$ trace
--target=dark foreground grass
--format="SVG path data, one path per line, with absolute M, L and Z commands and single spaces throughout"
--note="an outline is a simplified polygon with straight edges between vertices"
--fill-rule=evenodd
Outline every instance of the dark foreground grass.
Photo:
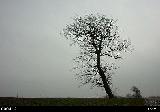
M 118 98 L 113 99 L 97 98 L 0 98 L 0 106 L 115 106 L 113 105 L 122 106 L 143 106 L 144 104 L 144 99 L 140 99 Z

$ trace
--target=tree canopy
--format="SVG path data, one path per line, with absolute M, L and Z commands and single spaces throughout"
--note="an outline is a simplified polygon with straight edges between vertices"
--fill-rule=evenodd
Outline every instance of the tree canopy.
M 112 97 L 113 95 L 110 88 L 111 82 L 111 77 L 113 73 L 114 69 L 117 69 L 117 66 L 113 63 L 109 63 L 109 62 L 111 58 L 116 60 L 118 59 L 122 59 L 122 55 L 124 51 L 125 52 L 129 50 L 129 46 L 132 45 L 130 41 L 125 39 L 121 39 L 119 34 L 118 31 L 118 26 L 116 25 L 116 21 L 113 19 L 108 18 L 104 15 L 96 14 L 91 14 L 83 17 L 76 17 L 73 19 L 74 21 L 73 23 L 68 25 L 63 29 L 63 33 L 66 38 L 70 40 L 71 40 L 71 45 L 78 45 L 80 48 L 80 55 L 74 59 L 77 63 L 78 61 L 78 66 L 75 67 L 75 69 L 79 69 L 79 72 L 77 73 L 78 79 L 80 79 L 82 84 L 86 84 L 90 83 L 94 88 L 96 86 L 105 88 L 107 94 Z

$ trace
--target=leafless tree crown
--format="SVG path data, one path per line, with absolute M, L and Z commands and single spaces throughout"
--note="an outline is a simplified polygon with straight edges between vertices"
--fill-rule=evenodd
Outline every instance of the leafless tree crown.
M 107 18 L 105 15 L 96 14 L 98 15 L 91 14 L 83 17 L 77 17 L 73 19 L 75 21 L 71 24 L 67 25 L 65 29 L 63 29 L 63 33 L 66 38 L 70 40 L 71 40 L 71 45 L 77 45 L 81 48 L 80 53 L 81 54 L 74 59 L 78 64 L 74 69 L 79 69 L 79 72 L 77 73 L 78 79 L 80 79 L 82 84 L 86 84 L 88 83 L 92 84 L 92 87 L 96 86 L 101 87 L 103 87 L 103 84 L 102 77 L 100 76 L 97 64 L 97 56 L 100 56 L 100 65 L 99 65 L 105 74 L 107 79 L 107 83 L 111 86 L 111 76 L 113 73 L 114 69 L 117 69 L 117 66 L 113 63 L 110 64 L 106 58 L 106 56 L 108 60 L 110 58 L 117 59 L 121 59 L 122 57 L 122 53 L 128 50 L 128 48 L 131 44 L 130 41 L 121 39 L 118 32 L 118 28 L 115 20 Z

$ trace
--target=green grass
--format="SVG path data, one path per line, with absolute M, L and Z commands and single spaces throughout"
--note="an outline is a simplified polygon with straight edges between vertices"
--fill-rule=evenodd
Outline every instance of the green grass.
M 137 99 L 121 98 L 110 99 L 100 98 L 0 98 L 0 106 L 115 106 L 113 105 L 122 106 L 143 106 L 144 104 L 144 99 Z

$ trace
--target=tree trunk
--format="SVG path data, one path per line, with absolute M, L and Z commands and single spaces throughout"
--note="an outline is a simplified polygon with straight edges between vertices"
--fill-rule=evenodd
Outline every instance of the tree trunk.
M 99 73 L 99 74 L 101 77 L 103 82 L 103 86 L 105 89 L 106 94 L 109 96 L 109 100 L 111 98 L 114 98 L 114 96 L 111 89 L 109 84 L 108 83 L 105 75 L 103 70 L 102 69 L 100 65 L 100 53 L 97 53 L 97 66 Z

